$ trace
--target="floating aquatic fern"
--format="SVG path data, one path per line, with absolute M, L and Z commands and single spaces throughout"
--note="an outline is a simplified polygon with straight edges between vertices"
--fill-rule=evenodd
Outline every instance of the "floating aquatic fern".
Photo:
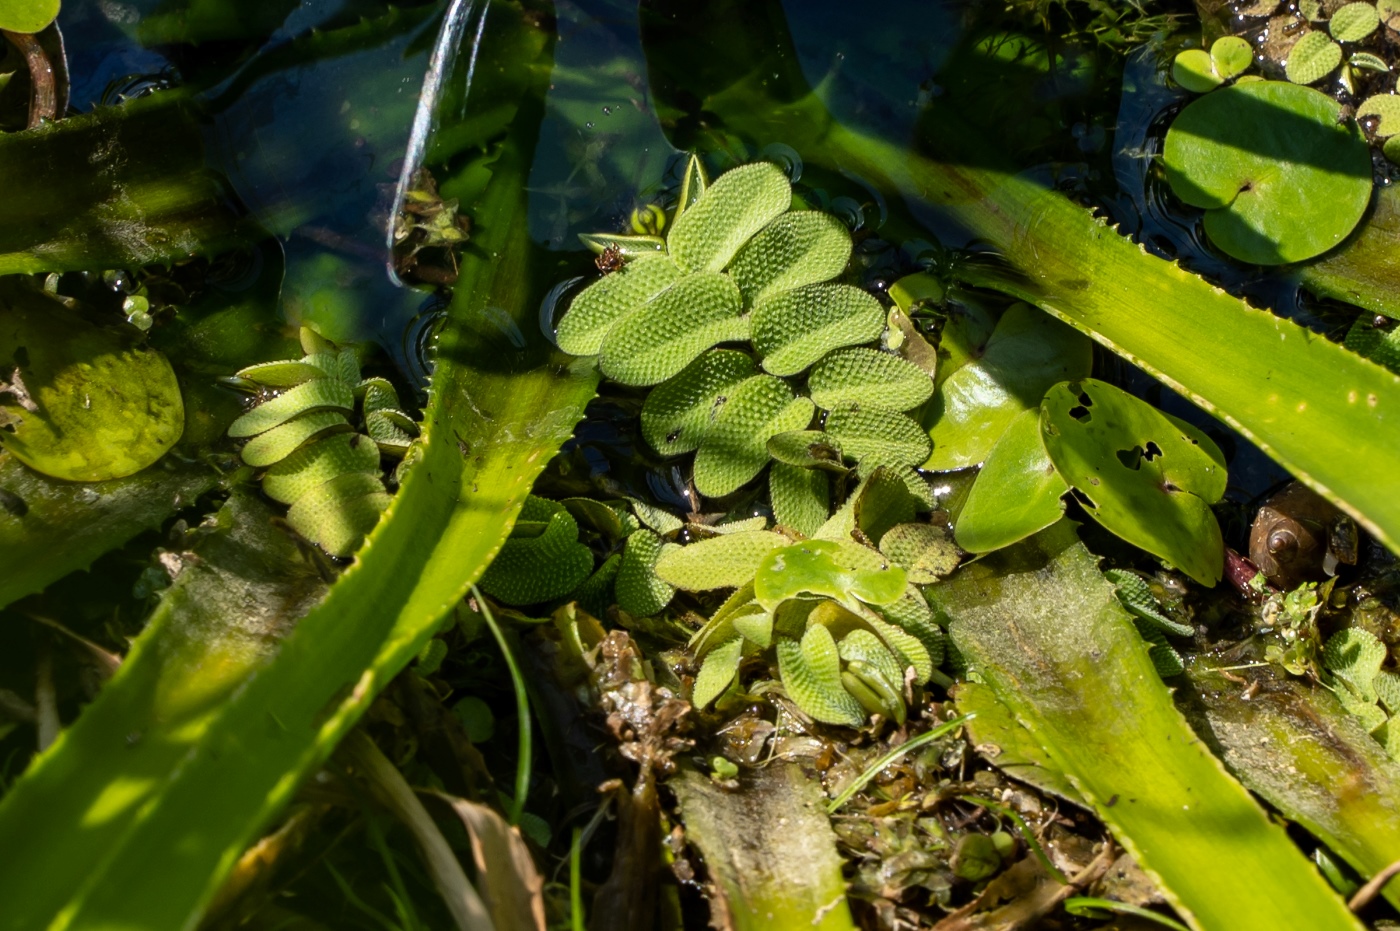
M 231 424 L 229 436 L 247 440 L 240 454 L 246 464 L 262 470 L 263 491 L 271 498 L 290 507 L 286 518 L 291 527 L 331 555 L 346 558 L 358 548 L 391 500 L 382 478 L 381 456 L 403 457 L 418 430 L 413 420 L 403 411 L 393 387 L 383 378 L 360 379 L 359 365 L 353 350 L 340 349 L 304 327 L 301 336 L 304 358 L 258 364 L 239 371 L 236 376 L 263 389 L 265 397 Z M 358 395 L 366 433 L 356 432 L 349 419 L 354 413 Z

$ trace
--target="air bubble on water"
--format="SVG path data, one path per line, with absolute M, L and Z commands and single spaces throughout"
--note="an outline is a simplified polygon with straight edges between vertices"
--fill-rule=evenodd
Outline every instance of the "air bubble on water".
M 556 332 L 558 320 L 562 315 L 561 305 L 567 305 L 566 297 L 572 297 L 572 292 L 578 285 L 586 280 L 586 276 L 578 276 L 556 284 L 545 296 L 540 305 L 538 318 L 540 330 L 552 344 L 557 345 Z

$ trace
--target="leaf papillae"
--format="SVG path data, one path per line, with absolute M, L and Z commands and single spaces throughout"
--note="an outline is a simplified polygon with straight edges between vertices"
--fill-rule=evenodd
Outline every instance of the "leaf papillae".
M 805 428 L 812 419 L 814 407 L 809 399 L 794 396 L 791 388 L 779 378 L 758 374 L 735 387 L 702 442 L 695 461 L 694 477 L 696 489 L 703 495 L 717 497 L 731 493 L 756 476 L 768 461 L 767 440 L 776 434 Z
M 765 371 L 780 376 L 794 375 L 806 369 L 835 349 L 872 342 L 879 337 L 884 328 L 885 312 L 876 299 L 860 289 L 848 285 L 816 284 L 781 292 L 759 303 L 752 313 L 752 339 Z
M 716 179 L 675 222 L 666 238 L 670 255 L 682 270 L 688 272 L 718 272 L 725 268 L 744 244 L 769 222 L 788 209 L 791 201 L 791 187 L 787 178 L 778 167 L 770 163 L 758 162 L 733 169 Z
M 608 332 L 600 348 L 600 368 L 609 378 L 626 385 L 654 385 L 676 375 L 707 349 L 721 342 L 748 338 L 747 321 L 740 317 L 741 298 L 737 287 L 729 277 L 718 274 L 702 273 L 685 277 L 644 305 Z

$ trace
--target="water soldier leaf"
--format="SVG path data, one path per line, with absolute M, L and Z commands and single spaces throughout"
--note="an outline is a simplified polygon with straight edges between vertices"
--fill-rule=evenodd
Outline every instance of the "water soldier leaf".
M 709 431 L 716 417 L 737 385 L 757 373 L 757 366 L 748 354 L 732 350 L 712 350 L 702 355 L 673 378 L 658 386 L 647 395 L 640 416 L 642 434 L 649 445 L 660 454 L 667 456 L 683 454 L 697 449 Z
M 0 448 L 39 473 L 69 481 L 94 482 L 130 476 L 158 461 L 181 437 L 185 424 L 184 404 L 173 368 L 162 353 L 139 347 L 121 330 L 96 326 L 47 295 L 13 284 L 0 292 L 0 436 Z
M 765 609 L 774 612 L 783 601 L 805 594 L 829 597 L 854 611 L 860 611 L 860 604 L 884 605 L 895 602 L 904 592 L 908 579 L 904 570 L 887 562 L 879 552 L 852 542 L 810 540 L 771 551 L 761 562 L 754 579 L 754 596 Z
M 673 261 L 685 272 L 719 272 L 728 265 L 742 246 L 761 229 L 789 207 L 791 200 L 791 187 L 788 179 L 778 167 L 770 163 L 758 162 L 732 169 L 719 177 L 675 220 L 667 237 L 667 244 Z
M 1189 104 L 1171 125 L 1166 138 L 1164 154 L 1168 183 L 1184 202 L 1205 209 L 1205 231 L 1214 244 L 1236 259 L 1265 265 L 1292 263 L 1317 256 L 1336 245 L 1358 224 L 1370 200 L 1372 184 L 1370 151 L 1357 125 L 1341 118 L 1340 105 L 1324 94 L 1293 84 L 1265 81 L 1224 88 Z
M 793 211 L 780 215 L 761 230 L 738 252 L 728 270 L 740 289 L 747 307 L 752 307 L 767 297 L 781 291 L 827 281 L 841 274 L 850 258 L 851 238 L 845 226 L 833 215 L 817 211 Z
M 601 346 L 599 364 L 603 373 L 613 380 L 626 385 L 653 385 L 675 376 L 707 349 L 720 342 L 747 339 L 748 321 L 740 316 L 741 300 L 738 289 L 728 276 L 707 273 L 689 275 L 661 293 L 608 332 Z
M 995 444 L 1018 414 L 1038 406 L 1048 388 L 1061 381 L 1087 376 L 1091 367 L 1091 343 L 1083 335 L 1029 305 L 1021 302 L 1007 309 L 980 354 L 976 354 L 948 374 L 923 414 L 923 423 L 928 427 L 934 450 L 922 467 L 939 471 L 978 465 L 986 460 Z M 972 334 L 980 332 L 979 317 L 973 316 Z
M 692 591 L 701 591 L 722 588 L 739 588 L 752 581 L 765 556 L 775 549 L 788 545 L 792 542 L 782 534 L 759 530 L 725 534 L 683 546 L 670 546 L 663 551 L 655 566 L 655 573 L 662 580 L 677 588 Z
M 665 545 L 656 533 L 648 529 L 641 529 L 629 536 L 625 545 L 620 566 L 614 584 L 618 607 L 634 617 L 650 617 L 661 611 L 672 600 L 675 589 L 657 576 L 655 568 Z
M 756 476 L 768 461 L 767 440 L 776 434 L 806 428 L 811 421 L 815 409 L 810 399 L 794 396 L 791 388 L 780 379 L 760 374 L 747 380 L 733 390 L 727 403 L 717 415 L 696 456 L 694 470 L 695 489 L 707 497 L 718 497 L 731 493 Z
M 530 495 L 520 511 L 521 532 L 513 531 L 490 566 L 481 576 L 480 587 L 497 600 L 510 605 L 529 605 L 563 597 L 583 582 L 593 570 L 592 552 L 578 540 L 578 525 L 568 509 L 558 502 Z
M 1069 487 L 1055 469 L 1041 439 L 1040 409 L 1032 408 L 1017 414 L 991 449 L 958 516 L 955 532 L 959 545 L 971 553 L 991 552 L 1030 536 L 1059 520 L 1066 508 L 1062 497 Z
M 1315 83 L 1334 71 L 1341 62 L 1342 51 L 1339 45 L 1322 32 L 1307 32 L 1289 50 L 1284 72 L 1289 81 L 1299 85 L 1305 85 Z
M 830 481 L 823 470 L 805 468 L 779 461 L 772 464 L 769 474 L 769 496 L 777 525 L 809 538 L 817 533 L 830 516 Z
M 841 405 L 830 411 L 826 418 L 825 429 L 839 443 L 845 457 L 880 465 L 918 466 L 929 456 L 931 445 L 928 436 L 919 425 L 907 415 L 887 409 Z
M 884 329 L 885 313 L 878 301 L 863 290 L 848 285 L 816 284 L 777 293 L 759 303 L 753 310 L 751 332 L 754 348 L 760 353 L 764 370 L 774 375 L 789 376 L 805 370 L 834 349 L 876 341 Z
M 672 221 L 672 224 L 691 206 L 697 201 L 709 185 L 709 181 L 703 163 L 698 156 L 692 153 L 687 161 Z
M 1092 379 L 1055 385 L 1046 396 L 1040 418 L 1045 449 L 1060 475 L 1081 494 L 1086 510 L 1106 528 L 1131 543 L 1170 562 L 1205 586 L 1215 585 L 1222 571 L 1223 545 L 1219 526 L 1209 506 L 1225 492 L 1226 472 L 1223 456 L 1213 442 L 1196 430 L 1115 387 Z
M 830 631 L 820 624 L 811 624 L 804 632 L 800 641 L 780 637 L 777 644 L 780 677 L 789 696 L 800 709 L 814 719 L 826 723 L 858 727 L 865 723 L 866 715 L 862 705 L 843 687 L 838 649 Z
M 560 322 L 555 335 L 557 343 L 562 350 L 574 355 L 594 355 L 600 351 L 606 336 L 613 326 L 676 282 L 682 274 L 674 262 L 664 256 L 639 259 L 591 284 L 575 297 Z
M 812 367 L 807 387 L 812 400 L 821 408 L 831 410 L 842 404 L 907 411 L 925 402 L 933 393 L 933 379 L 915 365 L 895 355 L 868 348 L 851 348 L 832 352 Z

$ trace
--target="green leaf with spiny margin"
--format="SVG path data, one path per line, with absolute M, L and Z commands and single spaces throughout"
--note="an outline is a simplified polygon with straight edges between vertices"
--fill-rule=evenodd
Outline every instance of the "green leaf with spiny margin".
M 1349 329 L 1344 342 L 1345 347 L 1373 361 L 1395 373 L 1400 374 L 1400 328 L 1387 329 L 1374 326 L 1370 319 L 1366 319 L 1363 315 L 1355 320 Z
M 909 589 L 899 600 L 875 609 L 878 614 L 891 624 L 916 638 L 927 652 L 933 668 L 941 665 L 947 652 L 946 636 L 938 625 L 931 609 L 916 589 Z
M 675 283 L 682 273 L 668 257 L 640 258 L 588 286 L 574 298 L 557 328 L 556 341 L 562 350 L 573 355 L 587 356 L 597 354 L 613 326 Z
M 287 522 L 291 527 L 332 556 L 348 557 L 358 549 L 364 538 L 377 524 L 382 513 L 392 500 L 377 473 L 349 472 L 336 476 L 313 488 L 294 502 L 287 513 Z
M 793 211 L 780 215 L 760 231 L 738 252 L 728 270 L 738 285 L 747 306 L 751 307 L 766 297 L 780 291 L 827 281 L 841 274 L 850 258 L 852 243 L 846 227 L 835 216 L 817 211 Z
M 674 587 L 691 591 L 699 591 L 742 586 L 752 580 L 764 557 L 773 550 L 790 544 L 790 540 L 781 534 L 763 530 L 724 534 L 682 546 L 667 547 L 655 564 L 655 572 L 658 577 Z
M 874 605 L 888 604 L 898 599 L 904 592 L 907 581 L 905 570 L 889 564 L 879 552 L 852 542 L 820 540 L 809 540 L 771 551 L 764 557 L 754 577 L 754 597 L 768 610 L 773 611 L 785 600 L 806 594 L 828 597 L 857 611 L 861 602 Z
M 752 343 L 761 356 L 764 370 L 776 375 L 787 376 L 801 372 L 835 349 L 874 342 L 884 330 L 885 312 L 877 300 L 865 291 L 848 285 L 815 284 L 774 294 L 758 303 L 752 314 Z
M 827 410 L 846 405 L 906 411 L 918 406 L 931 397 L 934 387 L 932 378 L 913 364 L 893 354 L 863 347 L 834 351 L 815 364 L 809 376 L 809 394 L 818 406 Z
M 338 379 L 321 378 L 305 382 L 289 389 L 282 394 L 251 409 L 235 420 L 228 430 L 228 435 L 235 438 L 251 437 L 280 425 L 304 414 L 330 410 L 348 413 L 354 409 L 354 397 L 351 387 Z
M 828 413 L 824 427 L 840 444 L 845 456 L 860 461 L 870 460 L 881 465 L 919 466 L 928 458 L 932 445 L 929 438 L 920 425 L 903 413 L 887 409 L 849 405 L 839 405 Z
M 1115 587 L 1117 596 L 1127 610 L 1137 618 L 1166 632 L 1178 636 L 1193 636 L 1195 631 L 1194 627 L 1173 620 L 1162 613 L 1147 581 L 1138 574 L 1128 570 L 1106 569 L 1103 574 Z
M 271 466 L 295 452 L 306 442 L 334 433 L 351 432 L 352 428 L 340 411 L 323 411 L 300 416 L 260 434 L 246 443 L 240 452 L 241 457 L 247 465 L 257 468 Z
M 647 617 L 658 614 L 671 600 L 676 590 L 656 575 L 655 568 L 665 546 L 659 536 L 650 530 L 642 529 L 629 536 L 623 550 L 621 565 L 614 584 L 619 608 L 635 617 Z
M 707 497 L 718 497 L 731 493 L 755 477 L 768 461 L 767 440 L 775 434 L 805 428 L 811 421 L 815 408 L 808 398 L 794 397 L 790 387 L 780 379 L 765 375 L 749 378 L 732 390 L 728 402 L 717 415 L 696 456 L 694 467 L 695 489 Z
M 830 480 L 822 470 L 802 468 L 782 462 L 774 462 L 769 471 L 769 495 L 775 519 L 779 525 L 807 537 L 813 536 L 830 517 Z
M 1322 653 L 1322 662 L 1326 669 L 1349 684 L 1363 701 L 1370 703 L 1379 700 L 1374 681 L 1387 657 L 1387 649 L 1379 639 L 1363 628 L 1349 627 L 1339 630 L 1330 636 L 1324 645 Z
M 578 542 L 578 525 L 565 507 L 557 502 L 531 495 L 527 498 L 518 522 L 519 532 L 512 533 L 480 580 L 481 588 L 504 604 L 524 605 L 550 601 L 568 594 L 583 582 L 593 570 L 593 557 L 588 547 Z M 541 533 L 525 536 L 531 524 L 544 524 Z
M 670 255 L 682 270 L 688 272 L 719 272 L 727 266 L 741 247 L 770 221 L 787 210 L 791 200 L 791 186 L 783 172 L 772 163 L 758 162 L 734 168 L 717 178 L 675 221 L 667 237 Z
M 313 488 L 339 475 L 351 472 L 364 472 L 379 476 L 380 456 L 377 445 L 367 437 L 359 434 L 337 434 L 301 448 L 268 469 L 263 478 L 263 491 L 274 500 L 284 504 L 292 504 Z
M 924 523 L 907 522 L 894 525 L 879 538 L 879 548 L 891 561 L 905 569 L 912 584 L 930 584 L 950 574 L 962 559 L 959 549 L 944 528 Z
M 866 714 L 859 702 L 845 690 L 842 684 L 838 650 L 830 632 L 820 625 L 810 625 L 799 641 L 783 637 L 776 642 L 780 677 L 789 696 L 800 709 L 814 719 L 826 723 L 858 727 L 866 721 Z
M 705 655 L 695 681 L 691 698 L 692 705 L 698 709 L 703 709 L 726 691 L 736 678 L 742 658 L 743 638 L 735 636 L 717 645 Z
M 706 352 L 675 376 L 652 390 L 644 402 L 640 416 L 642 435 L 652 448 L 665 457 L 693 451 L 699 447 L 716 417 L 737 385 L 757 373 L 757 367 L 752 358 L 743 352 L 722 349 Z
M 748 338 L 748 319 L 740 316 L 741 300 L 737 287 L 727 276 L 716 274 L 693 274 L 682 279 L 627 317 L 623 325 L 613 327 L 602 342 L 599 364 L 604 374 L 622 384 L 638 386 L 657 384 L 679 373 L 703 352 L 718 343 Z
M 820 430 L 796 430 L 777 434 L 769 438 L 767 445 L 769 455 L 777 462 L 804 469 L 819 469 L 838 472 L 849 471 L 843 462 L 843 455 L 838 442 L 830 434 Z

